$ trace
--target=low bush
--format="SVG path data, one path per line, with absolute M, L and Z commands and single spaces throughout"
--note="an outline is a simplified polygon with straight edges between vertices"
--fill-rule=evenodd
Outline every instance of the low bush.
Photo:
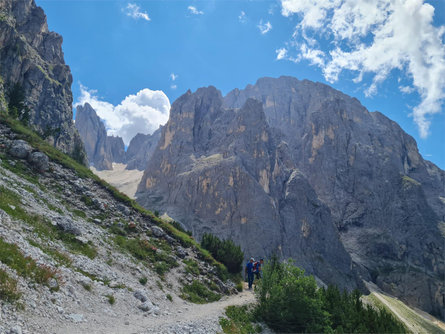
M 186 272 L 191 274 L 194 275 L 199 275 L 200 271 L 199 272 L 199 267 L 197 262 L 191 259 L 185 259 L 183 261 L 186 266 L 185 269 Z
M 197 304 L 202 304 L 215 301 L 217 301 L 222 297 L 217 293 L 213 292 L 209 289 L 202 283 L 196 280 L 195 280 L 190 284 L 183 285 L 181 298 Z

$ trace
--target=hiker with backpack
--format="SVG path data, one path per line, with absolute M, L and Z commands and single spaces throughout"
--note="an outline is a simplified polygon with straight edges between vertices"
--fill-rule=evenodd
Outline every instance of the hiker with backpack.
M 260 261 L 258 261 L 254 262 L 254 268 L 253 270 L 257 279 L 263 278 L 262 277 L 262 266 L 264 263 L 264 261 L 261 257 Z
M 254 262 L 254 258 L 252 257 L 246 265 L 245 270 L 245 275 L 247 276 L 248 286 L 249 290 L 251 290 L 254 279 L 254 274 L 253 270 Z

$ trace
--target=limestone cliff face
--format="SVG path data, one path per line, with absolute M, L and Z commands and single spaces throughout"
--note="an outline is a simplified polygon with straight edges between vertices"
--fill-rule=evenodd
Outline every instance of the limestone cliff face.
M 94 110 L 87 102 L 84 106 L 77 106 L 76 111 L 76 121 L 75 123 L 85 147 L 90 165 L 95 167 L 97 170 L 112 169 L 112 162 L 122 163 L 126 163 L 126 155 L 124 143 L 121 137 L 107 136 L 107 132 L 103 123 Z
M 26 104 L 30 109 L 30 124 L 40 133 L 48 135 L 48 140 L 63 151 L 71 154 L 75 149 L 82 150 L 79 136 L 73 123 L 71 83 L 72 85 L 72 78 L 69 67 L 65 64 L 62 49 L 62 37 L 56 33 L 49 31 L 43 10 L 35 5 L 34 0 L 1 0 L 0 5 L 0 73 L 1 79 L 0 95 L 7 97 L 9 89 L 17 84 L 23 88 L 26 99 Z
M 147 135 L 139 133 L 131 140 L 126 153 L 127 165 L 126 169 L 130 170 L 135 169 L 142 171 L 144 171 L 147 166 L 148 162 L 156 148 L 160 138 L 162 130 L 162 126 L 152 134 Z
M 443 305 L 444 283 L 444 258 L 445 172 L 420 156 L 415 141 L 394 122 L 377 112 L 368 112 L 359 101 L 325 85 L 288 77 L 264 78 L 242 90 L 234 90 L 224 97 L 214 88 L 200 89 L 195 93 L 187 92 L 173 104 L 169 121 L 163 129 L 160 141 L 150 160 L 138 190 L 138 200 L 147 207 L 165 210 L 192 230 L 197 237 L 208 231 L 223 237 L 230 237 L 242 244 L 247 256 L 268 254 L 277 250 L 285 257 L 294 257 L 299 264 L 325 281 L 347 286 L 355 285 L 349 257 L 362 278 L 376 282 L 380 287 L 412 304 L 438 316 Z
M 341 233 L 343 243 L 355 262 L 362 268 L 364 277 L 376 281 L 379 286 L 412 304 L 438 315 L 443 306 L 444 282 L 444 235 L 440 232 L 441 220 L 445 213 L 444 196 L 445 173 L 433 164 L 424 160 L 419 153 L 414 139 L 403 131 L 397 124 L 378 112 L 369 112 L 356 100 L 323 84 L 287 77 L 277 79 L 267 78 L 260 79 L 254 86 L 248 86 L 243 90 L 234 90 L 227 95 L 224 102 L 226 106 L 235 107 L 242 105 L 246 99 L 254 98 L 262 102 L 269 124 L 280 130 L 289 146 L 296 164 L 305 174 L 321 200 L 330 208 L 334 222 Z
M 247 256 L 264 256 L 276 251 L 284 257 L 293 257 L 297 263 L 326 282 L 336 282 L 344 287 L 351 288 L 357 285 L 350 257 L 343 248 L 337 231 L 332 223 L 328 208 L 320 202 L 304 176 L 290 159 L 287 146 L 281 139 L 281 135 L 269 127 L 261 104 L 253 99 L 247 100 L 239 110 L 222 108 L 222 95 L 213 87 L 200 89 L 195 93 L 187 92 L 172 105 L 169 121 L 162 130 L 162 134 L 157 148 L 150 159 L 139 188 L 138 200 L 148 207 L 163 209 L 187 226 L 198 238 L 207 231 L 222 237 L 229 237 L 242 246 Z

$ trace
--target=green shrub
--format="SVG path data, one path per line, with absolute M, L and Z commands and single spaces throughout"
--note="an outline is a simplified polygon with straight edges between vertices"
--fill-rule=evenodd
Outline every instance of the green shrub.
M 21 293 L 19 291 L 17 287 L 17 281 L 9 276 L 5 270 L 1 269 L 0 270 L 0 300 L 1 300 L 12 303 L 19 299 L 21 297 Z
M 390 314 L 383 310 L 375 310 L 371 306 L 362 304 L 359 291 L 347 292 L 340 293 L 337 287 L 330 286 L 326 289 L 318 289 L 314 277 L 305 275 L 303 270 L 299 269 L 291 263 L 280 263 L 277 257 L 273 257 L 263 268 L 263 277 L 259 282 L 256 289 L 258 303 L 256 314 L 271 328 L 279 332 L 294 332 L 303 333 L 307 332 L 344 333 L 404 333 L 407 329 Z
M 219 261 L 225 265 L 230 273 L 238 273 L 242 271 L 242 264 L 244 257 L 241 247 L 236 245 L 233 241 L 229 239 L 225 240 L 221 240 L 217 237 L 211 234 L 205 233 L 202 238 L 201 246 L 209 251 L 215 259 Z
M 242 282 L 238 282 L 236 285 L 236 288 L 238 292 L 242 292 L 243 290 L 243 284 Z
M 226 318 L 221 317 L 219 321 L 224 333 L 231 334 L 250 334 L 259 333 L 263 330 L 259 324 L 255 325 L 255 319 L 254 312 L 251 306 L 244 305 L 242 306 L 228 306 L 225 312 Z
M 217 293 L 213 292 L 209 289 L 202 283 L 196 280 L 195 280 L 190 284 L 184 285 L 182 289 L 182 293 L 181 298 L 185 299 L 194 303 L 202 304 L 210 302 L 217 301 L 222 297 Z
M 172 296 L 169 294 L 167 294 L 166 297 L 171 303 L 173 300 Z
M 142 285 L 146 285 L 147 281 L 148 281 L 147 277 L 141 277 L 139 280 L 140 284 Z
M 111 305 L 115 304 L 115 300 L 116 301 L 114 296 L 110 294 L 106 295 L 106 297 L 110 305 Z

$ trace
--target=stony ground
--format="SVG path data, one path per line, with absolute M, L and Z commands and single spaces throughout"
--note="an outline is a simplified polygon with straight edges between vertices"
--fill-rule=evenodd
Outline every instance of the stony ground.
M 3 202 L 0 211 L 0 239 L 6 243 L 16 245 L 21 253 L 31 258 L 39 266 L 47 268 L 56 275 L 43 285 L 22 276 L 15 270 L 0 261 L 0 268 L 16 281 L 21 297 L 16 303 L 0 302 L 0 333 L 171 333 L 209 333 L 221 331 L 217 321 L 227 305 L 251 302 L 254 297 L 248 292 L 223 298 L 219 302 L 201 305 L 192 304 L 180 298 L 183 285 L 195 280 L 212 287 L 222 295 L 228 291 L 234 291 L 233 286 L 222 282 L 214 275 L 215 269 L 200 259 L 194 248 L 186 248 L 143 215 L 114 198 L 110 192 L 92 180 L 80 178 L 71 170 L 51 161 L 45 166 L 45 161 L 29 163 L 27 159 L 11 156 L 11 147 L 18 143 L 14 136 L 0 123 L 0 195 L 19 198 L 19 202 L 14 205 Z M 156 272 L 155 263 L 137 259 L 128 252 L 118 247 L 115 241 L 116 234 L 110 232 L 113 225 L 121 230 L 125 227 L 134 229 L 126 238 L 138 238 L 159 246 L 155 251 L 173 259 L 178 265 L 162 275 Z M 42 232 L 42 226 L 59 231 L 74 238 L 77 245 L 95 250 L 95 257 L 74 249 L 62 239 L 54 238 Z M 194 261 L 199 269 L 199 274 L 188 272 L 183 259 Z M 21 211 L 28 217 L 35 217 L 35 221 L 18 218 Z

